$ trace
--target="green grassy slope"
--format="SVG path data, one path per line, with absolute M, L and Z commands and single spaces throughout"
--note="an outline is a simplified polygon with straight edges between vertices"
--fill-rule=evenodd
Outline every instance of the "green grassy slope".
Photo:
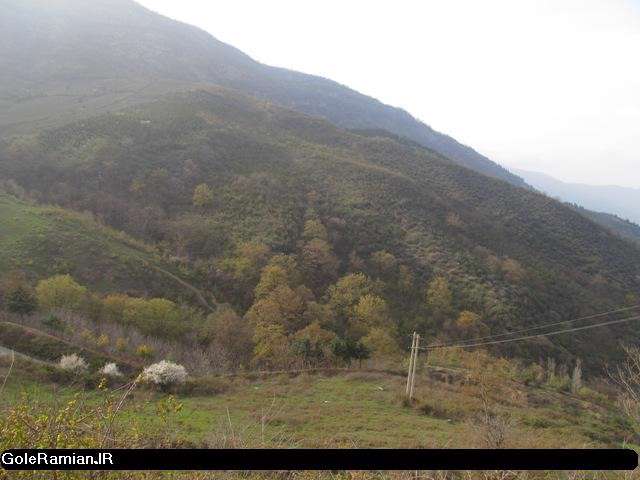
M 19 131 L 41 125 L 50 125 L 61 119 L 83 118 L 99 112 L 146 100 L 155 94 L 180 89 L 182 84 L 206 83 L 227 86 L 309 114 L 324 117 L 344 128 L 382 128 L 407 137 L 444 154 L 463 165 L 522 186 L 522 180 L 472 149 L 432 129 L 403 110 L 389 106 L 327 79 L 263 65 L 198 29 L 155 14 L 129 0 L 95 0 L 89 4 L 78 0 L 6 0 L 0 4 L 0 58 L 4 62 L 0 74 L 0 127 L 4 132 Z
M 166 265 L 153 250 L 123 234 L 99 225 L 89 216 L 66 211 L 60 208 L 37 206 L 0 192 L 0 271 L 22 270 L 29 273 L 34 279 L 44 278 L 55 274 L 70 274 L 80 282 L 99 292 L 129 292 L 144 295 L 159 295 L 171 298 L 192 298 L 192 293 L 169 276 L 155 269 L 159 267 L 169 270 L 175 269 Z
M 206 396 L 178 395 L 177 400 L 183 406 L 177 414 L 159 416 L 158 403 L 166 400 L 166 395 L 145 391 L 136 391 L 119 416 L 119 421 L 132 425 L 142 425 L 148 438 L 167 432 L 176 444 L 185 446 L 246 447 L 423 448 L 475 448 L 487 446 L 484 430 L 481 423 L 483 404 L 475 388 L 458 384 L 448 385 L 421 375 L 417 380 L 418 388 L 415 406 L 404 406 L 401 400 L 405 384 L 402 376 L 363 372 L 326 376 L 321 374 L 289 376 L 283 375 L 258 379 L 238 378 L 227 380 L 221 393 Z M 509 420 L 504 447 L 521 448 L 585 448 L 620 447 L 624 440 L 633 440 L 633 436 L 607 400 L 594 401 L 521 385 L 512 388 L 513 397 L 490 400 L 491 408 Z M 34 383 L 14 375 L 9 381 L 0 404 L 0 408 L 19 402 L 26 397 L 42 403 L 63 402 L 78 392 L 73 388 L 58 388 L 54 391 L 49 385 Z M 87 392 L 85 402 L 99 402 L 101 393 Z
M 299 254 L 304 224 L 309 215 L 317 215 L 326 227 L 342 273 L 348 271 L 352 252 L 366 261 L 374 251 L 388 250 L 415 275 L 411 292 L 387 295 L 402 333 L 417 327 L 437 336 L 444 326 L 431 322 L 419 305 L 424 303 L 424 284 L 435 276 L 444 274 L 451 282 L 457 307 L 480 312 L 491 332 L 533 323 L 572 318 L 623 304 L 628 294 L 640 290 L 640 250 L 603 229 L 568 207 L 537 193 L 520 189 L 462 168 L 435 153 L 385 137 L 345 132 L 322 120 L 305 116 L 222 89 L 210 89 L 170 97 L 159 102 L 71 124 L 36 136 L 7 143 L 0 150 L 0 173 L 47 200 L 80 210 L 91 210 L 114 226 L 162 244 L 206 268 L 212 291 L 222 291 L 234 281 L 218 276 L 214 260 L 230 255 L 237 243 L 249 240 L 265 241 L 274 251 Z M 517 352 L 538 357 L 553 349 L 568 355 L 579 354 L 598 364 L 616 350 L 621 339 L 637 337 L 637 331 L 631 327 L 601 331 L 596 349 L 587 333 L 529 342 Z M 192 206 L 193 187 L 206 182 L 213 191 L 213 204 L 205 209 Z M 512 259 L 522 268 L 510 268 Z

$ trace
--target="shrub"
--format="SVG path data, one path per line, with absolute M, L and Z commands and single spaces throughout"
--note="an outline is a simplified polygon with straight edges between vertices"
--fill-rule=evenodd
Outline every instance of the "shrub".
M 142 358 L 143 358 L 147 359 L 152 357 L 154 353 L 153 348 L 148 345 L 144 344 L 142 344 L 138 346 L 136 350 L 136 354 Z
M 129 298 L 124 309 L 122 319 L 125 324 L 131 325 L 146 334 L 168 338 L 174 338 L 183 334 L 185 326 L 183 313 L 177 305 L 169 300 L 161 298 L 156 298 L 148 300 L 143 298 Z
M 108 363 L 103 366 L 99 373 L 106 376 L 114 378 L 122 377 L 123 375 L 118 368 L 117 364 L 112 362 L 113 363 Z
M 110 342 L 109 336 L 105 334 L 102 334 L 96 338 L 96 345 L 101 348 L 104 348 L 108 346 Z
M 571 378 L 567 375 L 556 375 L 547 381 L 547 386 L 552 389 L 560 392 L 564 391 L 565 392 L 569 392 L 571 387 Z
M 537 386 L 541 385 L 544 381 L 545 371 L 543 367 L 537 364 L 532 364 L 527 367 L 521 370 L 518 375 L 518 379 L 526 385 L 532 385 Z
M 577 392 L 578 396 L 583 399 L 590 401 L 590 402 L 602 405 L 607 405 L 607 397 L 605 394 L 584 386 L 582 386 Z
M 230 383 L 228 379 L 210 376 L 188 379 L 184 385 L 180 390 L 180 393 L 191 395 L 213 395 L 225 393 L 230 389 Z
M 42 319 L 42 324 L 47 327 L 53 330 L 57 331 L 61 331 L 65 329 L 65 323 L 57 316 L 53 314 L 50 314 Z
M 419 408 L 424 414 L 430 417 L 447 420 L 453 420 L 458 421 L 464 419 L 466 415 L 466 413 L 463 408 L 457 405 L 453 402 L 448 402 L 441 399 L 427 399 Z
M 186 381 L 187 375 L 186 369 L 182 366 L 169 361 L 163 360 L 163 361 L 153 364 L 143 370 L 142 380 L 148 382 L 164 387 L 178 384 L 182 384 Z
M 127 348 L 128 344 L 127 340 L 123 337 L 119 337 L 116 341 L 116 349 L 121 352 L 125 351 Z
M 59 363 L 60 368 L 66 371 L 71 371 L 77 373 L 85 373 L 88 369 L 88 365 L 86 361 L 81 357 L 76 354 L 69 355 L 64 355 L 60 358 Z

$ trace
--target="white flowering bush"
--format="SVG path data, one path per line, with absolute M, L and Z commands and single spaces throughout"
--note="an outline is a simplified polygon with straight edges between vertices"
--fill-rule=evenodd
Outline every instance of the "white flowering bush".
M 99 372 L 101 374 L 113 378 L 122 377 L 123 375 L 120 371 L 116 363 L 106 363 Z
M 77 373 L 85 373 L 88 369 L 88 365 L 86 361 L 80 356 L 76 354 L 69 355 L 63 355 L 60 359 L 58 364 L 60 368 L 67 371 L 71 371 Z
M 187 373 L 186 369 L 181 365 L 169 361 L 163 360 L 163 361 L 153 364 L 146 368 L 144 370 L 141 376 L 141 380 L 164 387 L 176 384 L 181 384 L 186 381 Z

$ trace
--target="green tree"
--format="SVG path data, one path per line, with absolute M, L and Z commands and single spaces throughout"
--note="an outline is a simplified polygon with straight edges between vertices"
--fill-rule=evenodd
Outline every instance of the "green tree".
M 636 294 L 632 293 L 628 293 L 625 297 L 625 304 L 628 306 L 634 306 L 638 304 L 638 298 Z
M 213 192 L 207 184 L 203 183 L 196 186 L 194 190 L 192 201 L 194 206 L 199 208 L 203 208 L 211 206 L 213 202 L 214 197 Z
M 373 269 L 379 277 L 388 278 L 395 274 L 398 264 L 396 257 L 392 254 L 384 250 L 375 252 L 371 255 L 370 262 Z
M 519 262 L 513 259 L 509 258 L 502 262 L 502 270 L 506 279 L 512 283 L 519 283 L 523 281 L 526 276 L 526 271 Z
M 292 333 L 298 330 L 304 326 L 305 319 L 304 314 L 306 307 L 306 301 L 297 291 L 292 289 L 286 285 L 280 285 L 273 290 L 269 295 L 256 301 L 252 306 L 247 313 L 247 320 L 254 325 L 261 323 L 268 323 L 281 325 L 286 333 Z
M 462 311 L 456 321 L 456 325 L 459 330 L 463 332 L 467 332 L 475 330 L 479 325 L 481 320 L 479 315 L 469 311 Z
M 305 222 L 303 233 L 303 239 L 306 241 L 310 241 L 314 239 L 318 239 L 327 242 L 329 238 L 327 230 L 325 226 L 317 219 L 313 219 Z
M 248 308 L 253 303 L 255 287 L 259 281 L 262 269 L 267 265 L 271 252 L 270 248 L 266 245 L 258 242 L 245 242 L 237 246 L 235 256 L 218 261 L 217 266 L 221 276 L 218 282 L 223 290 L 222 295 L 234 303 L 239 305 L 244 308 Z
M 181 310 L 174 302 L 163 298 L 146 299 L 140 298 L 130 298 L 127 302 L 123 312 L 122 318 L 124 322 L 133 325 L 145 333 L 169 338 L 181 335 L 185 332 L 185 325 Z
M 370 279 L 362 273 L 354 273 L 342 277 L 336 284 L 329 287 L 328 292 L 329 299 L 328 303 L 335 313 L 336 319 L 336 323 L 334 327 L 339 334 L 344 335 L 350 323 L 354 318 L 355 314 L 355 307 L 363 296 L 374 292 L 374 286 Z
M 249 323 L 238 315 L 230 308 L 222 308 L 207 317 L 202 335 L 205 341 L 215 346 L 216 349 L 223 352 L 229 364 L 234 367 L 243 366 L 247 365 L 251 358 L 251 353 L 254 347 L 252 339 L 253 332 Z
M 415 278 L 413 274 L 409 268 L 402 264 L 399 268 L 399 272 L 397 285 L 399 293 L 405 298 L 410 295 L 414 288 Z
M 301 258 L 301 267 L 309 286 L 317 292 L 321 291 L 328 284 L 335 280 L 340 262 L 333 252 L 330 245 L 326 241 L 319 239 L 313 239 L 305 244 L 302 249 Z
M 437 320 L 442 321 L 452 314 L 453 307 L 452 306 L 453 297 L 447 280 L 443 277 L 437 277 L 430 282 L 427 288 L 426 299 L 426 304 L 432 314 Z
M 294 353 L 302 359 L 307 365 L 316 364 L 322 361 L 330 356 L 331 348 L 331 343 L 335 337 L 334 333 L 322 328 L 318 322 L 314 322 L 303 329 L 294 334 L 292 346 Z
M 34 312 L 37 308 L 37 300 L 35 296 L 27 286 L 18 284 L 6 291 L 5 296 L 6 305 L 9 312 L 21 315 L 28 315 Z
M 288 286 L 293 288 L 301 283 L 302 279 L 297 267 L 297 263 L 294 257 L 290 255 L 279 254 L 271 258 L 266 266 L 262 269 L 259 282 L 255 289 L 255 298 L 260 299 L 268 295 L 279 286 Z
M 86 302 L 88 293 L 86 288 L 77 283 L 70 275 L 57 275 L 41 281 L 36 285 L 36 295 L 39 306 L 46 310 L 58 308 L 72 310 L 80 310 Z
M 285 333 L 282 325 L 266 322 L 259 322 L 255 325 L 253 338 L 254 344 L 254 362 L 259 365 L 272 368 L 285 367 L 290 359 L 290 345 L 289 340 Z
M 389 311 L 386 301 L 377 295 L 367 294 L 360 298 L 357 304 L 354 308 L 354 314 L 357 325 L 355 327 L 362 330 L 363 335 L 372 328 L 376 327 L 383 328 L 389 328 L 391 323 Z
M 331 346 L 332 352 L 335 357 L 340 359 L 348 366 L 350 366 L 353 360 L 358 360 L 361 367 L 362 361 L 370 357 L 370 350 L 362 343 L 349 338 L 341 338 L 337 337 L 332 341 Z
M 287 271 L 279 265 L 267 265 L 262 271 L 260 279 L 255 289 L 255 298 L 260 299 L 265 298 L 277 288 L 281 286 L 287 286 L 289 283 L 289 276 Z
M 376 357 L 397 357 L 401 355 L 401 350 L 395 337 L 386 329 L 378 327 L 374 327 L 369 332 L 361 341 L 364 346 Z

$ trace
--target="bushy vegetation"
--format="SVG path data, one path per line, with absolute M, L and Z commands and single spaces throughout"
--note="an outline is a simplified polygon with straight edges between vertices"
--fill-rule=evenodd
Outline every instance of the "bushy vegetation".
M 76 354 L 72 354 L 70 355 L 65 355 L 61 357 L 58 363 L 59 367 L 64 370 L 79 374 L 84 373 L 88 370 L 88 365 L 86 361 L 81 357 Z
M 99 220 L 153 245 L 164 258 L 164 272 L 189 279 L 193 295 L 151 294 L 139 290 L 147 281 L 120 282 L 124 287 L 103 302 L 109 315 L 147 334 L 176 338 L 185 333 L 181 310 L 185 300 L 203 307 L 202 292 L 211 293 L 220 309 L 199 322 L 204 343 L 226 344 L 235 359 L 271 368 L 296 361 L 319 365 L 334 359 L 347 363 L 370 355 L 391 355 L 408 344 L 407 335 L 416 329 L 429 341 L 470 338 L 549 321 L 572 318 L 624 304 L 629 293 L 637 289 L 640 250 L 597 227 L 571 209 L 544 196 L 519 189 L 460 168 L 422 147 L 375 133 L 348 133 L 324 123 L 220 89 L 174 96 L 151 105 L 74 124 L 30 138 L 29 142 L 13 139 L 0 149 L 0 169 L 23 194 L 78 210 L 90 210 Z M 638 335 L 632 327 L 620 325 L 602 332 L 600 346 L 595 352 L 584 333 L 502 347 L 504 353 L 531 358 L 554 356 L 567 363 L 573 355 L 582 357 L 588 370 L 619 354 L 619 339 Z M 221 332 L 237 329 L 240 339 L 233 348 Z M 57 273 L 71 273 L 79 280 L 88 276 L 75 268 L 59 269 Z M 103 145 L 99 151 L 83 149 L 87 143 Z M 166 284 L 175 280 L 154 269 Z M 120 262 L 130 268 L 132 260 L 124 258 Z M 242 351 L 253 350 L 252 360 Z M 72 165 L 61 159 L 75 157 Z M 26 211 L 36 208 L 18 203 Z M 15 201 L 4 195 L 5 204 Z
M 141 375 L 141 380 L 158 385 L 163 388 L 167 388 L 173 385 L 177 385 L 185 383 L 187 376 L 187 372 L 184 366 L 163 360 L 163 361 L 151 365 L 145 368 Z

